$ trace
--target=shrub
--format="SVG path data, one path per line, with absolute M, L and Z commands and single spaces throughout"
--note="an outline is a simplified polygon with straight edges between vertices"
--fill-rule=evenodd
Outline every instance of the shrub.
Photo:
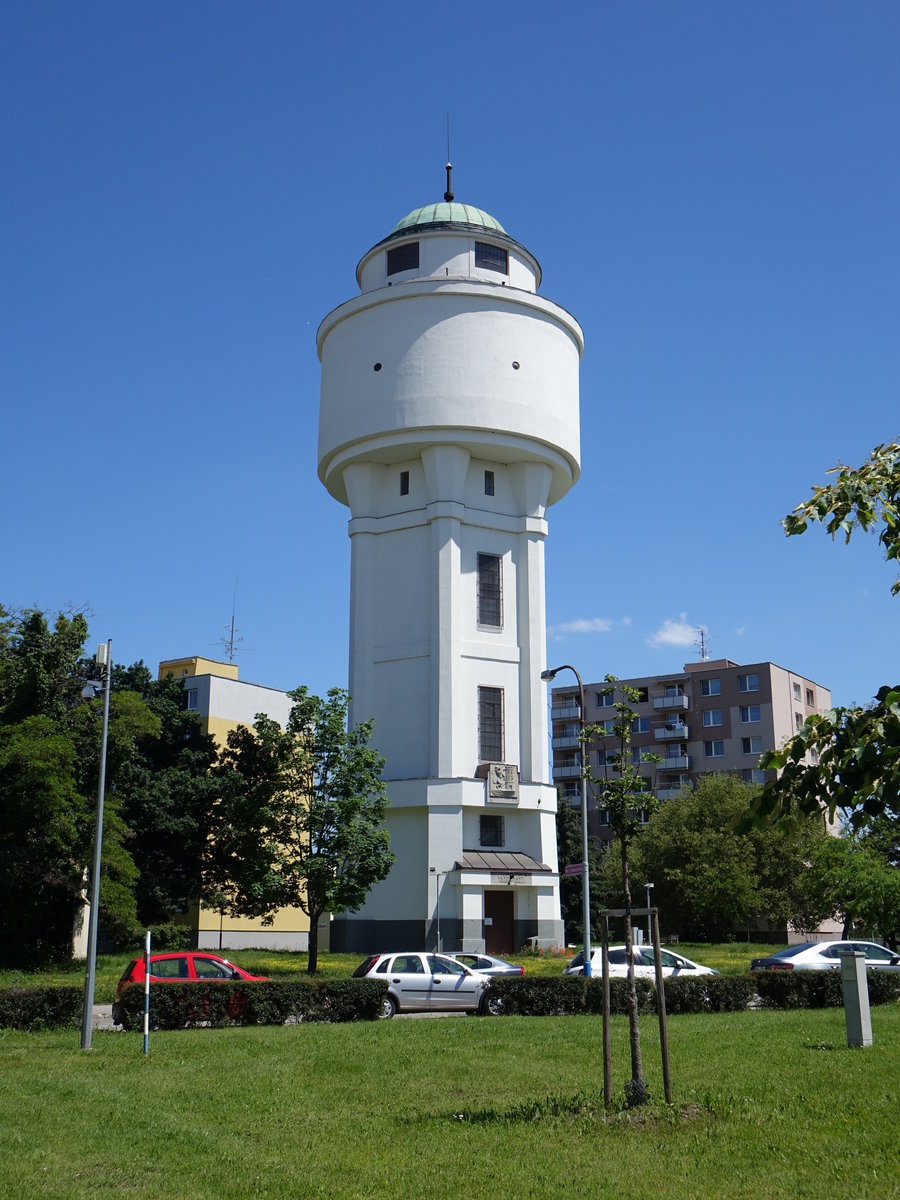
M 383 981 L 350 979 L 334 981 L 199 982 L 150 984 L 150 1027 L 154 1029 L 174 1029 L 207 1025 L 218 1027 L 229 1025 L 279 1025 L 291 1020 L 339 1022 L 377 1019 L 388 987 Z M 119 1005 L 119 1015 L 124 1029 L 143 1028 L 144 984 L 132 984 L 124 990 Z
M 557 977 L 549 976 L 496 977 L 491 980 L 490 997 L 500 1001 L 504 1015 L 567 1015 L 584 1011 L 585 980 L 581 976 L 561 974 Z
M 83 988 L 63 986 L 55 987 L 15 988 L 0 989 L 0 1027 L 28 1032 L 36 1032 L 47 1029 L 75 1026 L 81 1022 L 84 999 Z
M 791 1009 L 803 1008 L 843 1007 L 843 990 L 841 972 L 834 970 L 796 971 L 762 971 L 752 972 L 753 983 L 764 1007 Z M 870 1004 L 886 1003 L 900 998 L 900 974 L 869 970 L 867 976 Z

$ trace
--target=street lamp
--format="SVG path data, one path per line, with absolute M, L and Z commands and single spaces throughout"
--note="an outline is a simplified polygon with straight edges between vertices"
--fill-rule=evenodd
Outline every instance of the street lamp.
M 440 954 L 442 950 L 440 930 L 440 895 L 441 877 L 450 873 L 447 871 L 439 871 L 434 867 L 430 867 L 430 873 L 435 874 L 436 878 L 436 952 Z
M 102 732 L 92 874 L 86 969 L 81 1036 L 81 1049 L 91 1049 L 93 1008 L 95 984 L 101 860 L 109 708 L 111 661 L 111 638 L 107 643 L 98 645 L 95 661 L 100 667 L 101 680 L 103 685 L 103 707 Z
M 651 882 L 647 882 L 645 885 L 647 897 L 647 934 L 648 944 L 652 944 L 652 932 L 650 908 L 650 891 L 655 885 Z
M 583 973 L 586 978 L 591 976 L 590 900 L 588 853 L 588 814 L 587 779 L 589 767 L 587 756 L 587 744 L 583 741 L 581 753 L 581 806 L 582 828 L 582 883 L 583 929 L 584 942 L 583 953 L 584 962 Z M 581 729 L 584 730 L 585 717 L 584 689 L 580 675 L 574 667 L 567 663 L 556 668 L 543 671 L 540 676 L 542 681 L 551 682 L 561 670 L 567 669 L 572 671 L 577 680 L 579 689 Z

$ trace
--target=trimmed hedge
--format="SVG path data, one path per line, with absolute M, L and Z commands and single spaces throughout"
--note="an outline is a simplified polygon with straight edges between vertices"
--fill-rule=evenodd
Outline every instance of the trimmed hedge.
M 222 1027 L 232 1025 L 277 1025 L 300 1021 L 341 1022 L 376 1019 L 381 1015 L 387 984 L 380 980 L 351 979 L 335 981 L 197 982 L 150 983 L 150 1028 L 166 1030 L 204 1026 Z M 144 984 L 136 983 L 126 987 L 119 1003 L 119 1019 L 126 1030 L 143 1028 Z
M 755 1002 L 771 1008 L 811 1008 L 844 1005 L 840 972 L 831 971 L 801 971 L 797 972 L 755 972 L 740 976 L 674 976 L 664 980 L 667 1014 L 744 1011 Z M 600 977 L 564 976 L 557 977 L 496 978 L 491 985 L 491 996 L 500 1001 L 500 1011 L 505 1015 L 566 1015 L 582 1013 L 597 1014 L 602 1013 L 602 982 Z M 872 1006 L 900 999 L 900 973 L 868 971 L 869 1000 Z M 635 979 L 639 1014 L 651 1014 L 657 1011 L 655 984 L 649 979 Z M 615 1015 L 627 1014 L 627 980 L 613 977 L 610 981 L 610 1012 Z
M 843 993 L 841 971 L 831 970 L 807 971 L 757 971 L 750 974 L 763 1007 L 788 1009 L 805 1008 L 843 1007 Z M 875 1006 L 900 999 L 900 973 L 875 970 L 867 970 L 867 980 L 870 1005 Z
M 38 1032 L 42 1030 L 76 1026 L 81 1022 L 84 1000 L 83 988 L 66 986 L 43 986 L 31 988 L 10 988 L 0 989 L 0 1028 L 12 1029 L 28 1032 Z

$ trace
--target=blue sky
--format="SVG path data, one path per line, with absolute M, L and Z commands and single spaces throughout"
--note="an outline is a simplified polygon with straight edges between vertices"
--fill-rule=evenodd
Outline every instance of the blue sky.
M 673 670 L 696 657 L 694 628 L 708 627 L 713 657 L 776 661 L 831 687 L 836 702 L 864 701 L 885 681 L 896 682 L 899 602 L 888 595 L 894 577 L 872 537 L 844 549 L 818 530 L 787 541 L 778 522 L 839 459 L 857 465 L 877 443 L 900 437 L 900 159 L 900 8 L 894 2 L 489 4 L 479 8 L 233 3 L 6 3 L 0 30 L 0 389 L 2 424 L 0 599 L 11 606 L 87 607 L 95 641 L 111 637 L 117 661 L 220 653 L 235 590 L 241 677 L 281 687 L 346 685 L 349 572 L 347 514 L 317 482 L 318 322 L 355 291 L 354 265 L 408 210 L 441 197 L 449 110 L 456 198 L 491 211 L 543 264 L 542 293 L 574 312 L 586 334 L 581 380 L 582 480 L 550 513 L 547 566 L 548 659 L 575 663 L 587 679 Z

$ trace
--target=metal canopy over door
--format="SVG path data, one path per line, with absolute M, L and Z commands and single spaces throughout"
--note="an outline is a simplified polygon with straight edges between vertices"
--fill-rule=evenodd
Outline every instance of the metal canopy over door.
M 485 934 L 485 953 L 495 955 L 514 953 L 514 895 L 511 890 L 495 891 L 487 889 L 484 893 Z

